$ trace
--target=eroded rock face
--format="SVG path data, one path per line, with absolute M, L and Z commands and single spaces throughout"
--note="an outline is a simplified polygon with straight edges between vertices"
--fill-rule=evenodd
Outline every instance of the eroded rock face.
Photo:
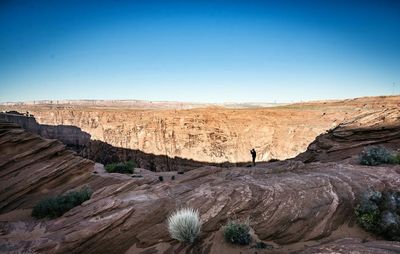
M 14 124 L 0 121 L 0 213 L 3 213 L 18 209 L 32 208 L 37 201 L 45 197 L 59 194 L 72 189 L 87 185 L 95 189 L 114 183 L 119 182 L 111 180 L 107 183 L 92 174 L 94 165 L 94 162 L 78 156 L 72 151 L 65 149 L 65 145 L 57 140 L 44 139 L 39 136 L 26 131 Z
M 49 139 L 58 139 L 63 143 L 68 146 L 75 147 L 83 147 L 89 143 L 92 137 L 87 133 L 83 132 L 80 128 L 74 126 L 62 125 L 43 125 L 39 124 L 33 116 L 28 116 L 19 114 L 7 113 L 0 113 L 0 121 L 5 122 L 9 122 L 17 124 L 25 130 L 34 134 L 37 134 L 44 138 Z
M 91 135 L 74 126 L 64 125 L 51 125 L 39 124 L 34 117 L 20 114 L 16 112 L 0 113 L 0 121 L 12 122 L 17 124 L 27 131 L 47 139 L 57 139 L 66 145 L 68 149 L 75 151 L 78 155 L 83 157 L 105 165 L 112 163 L 117 163 L 123 161 L 134 161 L 137 167 L 143 168 L 154 171 L 187 171 L 204 166 L 232 166 L 236 164 L 226 163 L 222 164 L 202 162 L 176 157 L 172 158 L 164 155 L 157 155 L 145 153 L 139 150 L 116 147 L 101 141 L 91 139 Z
M 353 207 L 360 194 L 370 188 L 381 190 L 387 188 L 399 189 L 400 183 L 400 167 L 367 167 L 333 163 L 317 163 L 305 164 L 293 161 L 286 161 L 259 165 L 255 168 L 238 168 L 230 170 L 208 167 L 191 171 L 171 182 L 152 185 L 139 185 L 134 180 L 106 187 L 94 193 L 92 199 L 68 212 L 61 218 L 44 222 L 6 223 L 2 225 L 5 232 L 0 238 L 3 243 L 3 248 L 11 251 L 20 250 L 48 253 L 123 253 L 134 246 L 138 253 L 159 246 L 160 242 L 168 245 L 167 249 L 180 247 L 169 237 L 166 226 L 166 217 L 175 209 L 182 206 L 188 206 L 199 209 L 203 223 L 203 239 L 217 231 L 231 218 L 236 217 L 240 219 L 250 218 L 251 225 L 259 239 L 272 241 L 280 245 L 323 238 L 328 236 L 342 224 L 354 224 Z M 219 243 L 202 241 L 198 246 L 201 250 L 211 250 Z M 21 230 L 33 237 L 21 246 L 18 236 Z M 181 252 L 186 252 L 184 247 Z
M 339 161 L 356 156 L 361 153 L 365 146 L 372 145 L 382 145 L 395 151 L 400 151 L 400 107 L 392 109 L 384 109 L 377 112 L 369 113 L 364 114 L 353 120 L 343 123 L 336 128 L 332 129 L 328 133 L 318 136 L 315 141 L 310 144 L 306 152 L 305 152 L 294 158 L 305 162 L 320 161 L 324 162 L 333 161 Z
M 375 254 L 373 253 L 380 254 L 393 254 L 400 253 L 400 242 L 380 241 L 372 241 L 366 242 L 360 239 L 348 238 L 347 239 L 343 239 L 335 241 L 334 242 L 311 248 L 310 248 L 300 253 L 304 254 L 339 253 L 368 253 Z
M 397 107 L 395 97 L 373 97 L 353 100 L 296 104 L 273 108 L 237 109 L 231 109 L 219 107 L 187 110 L 155 109 L 130 108 L 123 103 L 118 108 L 118 103 L 100 105 L 84 103 L 59 104 L 7 105 L 0 105 L 0 110 L 16 110 L 23 113 L 27 111 L 35 117 L 40 124 L 57 125 L 69 125 L 78 127 L 90 134 L 92 139 L 103 141 L 115 147 L 139 150 L 147 154 L 162 155 L 172 158 L 177 157 L 204 162 L 246 162 L 252 160 L 248 150 L 254 147 L 257 151 L 257 161 L 267 161 L 272 158 L 279 159 L 291 158 L 306 150 L 307 146 L 320 134 L 344 121 L 368 112 L 374 112 L 378 109 Z

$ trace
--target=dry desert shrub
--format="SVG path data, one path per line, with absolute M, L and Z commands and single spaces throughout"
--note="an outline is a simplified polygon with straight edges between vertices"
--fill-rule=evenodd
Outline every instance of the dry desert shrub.
M 172 238 L 184 243 L 191 244 L 196 240 L 200 233 L 201 229 L 201 224 L 198 211 L 191 208 L 184 208 L 174 212 L 168 219 L 168 229 L 170 234 Z

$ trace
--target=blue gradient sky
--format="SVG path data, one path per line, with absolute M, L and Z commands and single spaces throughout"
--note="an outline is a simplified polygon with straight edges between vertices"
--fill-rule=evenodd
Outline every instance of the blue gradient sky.
M 373 95 L 387 95 L 393 93 L 393 82 L 397 83 L 396 94 L 400 89 L 400 1 L 289 1 L 277 3 L 264 1 L 43 1 L 0 1 L 0 101 L 18 101 L 48 99 L 130 99 L 217 102 L 284 102 L 320 99 L 345 98 Z

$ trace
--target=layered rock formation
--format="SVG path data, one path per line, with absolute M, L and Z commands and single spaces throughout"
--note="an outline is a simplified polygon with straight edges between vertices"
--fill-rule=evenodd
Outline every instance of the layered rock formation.
M 359 154 L 363 150 L 365 146 L 372 145 L 383 145 L 396 151 L 400 149 L 400 108 L 385 109 L 370 113 L 367 113 L 350 121 L 341 124 L 327 133 L 318 136 L 316 140 L 309 145 L 308 150 L 295 158 L 305 162 L 320 161 L 324 162 L 333 161 L 340 161 Z
M 250 217 L 250 224 L 259 240 L 270 241 L 275 246 L 275 251 L 288 244 L 301 242 L 308 243 L 328 236 L 344 225 L 354 227 L 353 209 L 360 194 L 370 188 L 381 190 L 386 188 L 399 189 L 400 183 L 400 167 L 366 167 L 332 163 L 322 164 L 318 163 L 304 164 L 300 162 L 287 161 L 260 165 L 256 168 L 237 168 L 229 171 L 219 168 L 203 168 L 191 171 L 172 182 L 149 185 L 139 185 L 133 180 L 103 188 L 95 193 L 92 198 L 81 206 L 73 209 L 58 219 L 40 222 L 8 223 L 3 224 L 4 232 L 0 239 L 3 243 L 2 250 L 47 253 L 184 253 L 197 253 L 193 248 L 201 249 L 201 253 L 217 253 L 220 248 L 233 251 L 228 253 L 253 253 L 249 247 L 236 249 L 215 239 L 221 239 L 221 227 L 231 218 L 245 219 Z M 166 223 L 167 215 L 180 206 L 188 206 L 199 209 L 203 223 L 201 241 L 194 247 L 183 246 L 170 239 L 167 230 Z M 349 234 L 343 233 L 339 237 L 368 237 L 363 231 Z M 21 245 L 21 236 L 30 238 Z
M 12 113 L 0 113 L 0 121 L 5 122 L 9 122 L 14 123 L 18 125 L 24 129 L 32 133 L 39 135 L 44 138 L 49 139 L 58 139 L 67 146 L 75 148 L 79 151 L 78 147 L 83 147 L 88 144 L 91 139 L 91 137 L 88 133 L 84 132 L 79 128 L 74 126 L 62 125 L 44 125 L 39 124 L 33 116 L 28 116 L 11 112 Z
M 205 162 L 242 162 L 250 160 L 249 150 L 254 147 L 257 151 L 257 161 L 266 161 L 272 158 L 279 159 L 291 158 L 306 150 L 308 144 L 314 140 L 316 136 L 336 126 L 343 121 L 351 119 L 361 114 L 372 112 L 382 108 L 398 108 L 399 97 L 374 97 L 353 100 L 296 104 L 272 108 L 240 109 L 230 109 L 219 107 L 185 110 L 158 109 L 146 110 L 133 106 L 128 108 L 123 102 L 119 108 L 117 103 L 110 104 L 85 104 L 81 106 L 75 103 L 53 104 L 0 105 L 0 110 L 16 110 L 20 112 L 29 111 L 40 124 L 77 126 L 90 135 L 92 139 L 101 141 L 116 147 L 138 150 L 148 154 L 163 155 L 172 158 L 176 157 Z
M 1 150 L 0 159 L 0 213 L 8 212 L 13 210 L 31 208 L 40 199 L 87 185 L 95 189 L 114 183 L 119 182 L 114 180 L 105 181 L 93 175 L 94 167 L 94 162 L 75 155 L 72 151 L 65 149 L 65 145 L 57 140 L 44 139 L 37 135 L 27 132 L 15 124 L 0 121 L 0 146 Z
M 39 124 L 33 116 L 22 115 L 17 112 L 10 112 L 6 113 L 0 113 L 0 121 L 11 122 L 17 124 L 27 131 L 47 139 L 57 139 L 62 142 L 70 149 L 74 151 L 79 155 L 83 157 L 105 165 L 110 163 L 114 163 L 122 161 L 134 161 L 136 166 L 154 171 L 187 171 L 207 165 L 212 166 L 225 166 L 227 167 L 236 165 L 237 164 L 227 163 L 222 164 L 202 162 L 176 157 L 172 158 L 165 155 L 157 155 L 145 153 L 139 150 L 116 147 L 98 140 L 92 140 L 90 135 L 79 128 L 74 126 L 64 125 L 51 125 Z
M 314 247 L 301 252 L 303 254 L 339 253 L 369 253 L 390 254 L 394 254 L 399 253 L 400 249 L 400 242 L 376 241 L 370 241 L 366 242 L 360 239 L 347 238 L 345 239 L 341 239 L 336 241 L 332 243 L 323 244 L 320 246 Z

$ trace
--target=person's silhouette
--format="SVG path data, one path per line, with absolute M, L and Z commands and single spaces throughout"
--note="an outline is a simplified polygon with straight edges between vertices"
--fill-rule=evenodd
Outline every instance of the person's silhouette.
M 250 154 L 251 152 L 253 166 L 257 165 L 255 163 L 256 156 L 256 152 L 254 148 L 251 150 L 250 149 Z

